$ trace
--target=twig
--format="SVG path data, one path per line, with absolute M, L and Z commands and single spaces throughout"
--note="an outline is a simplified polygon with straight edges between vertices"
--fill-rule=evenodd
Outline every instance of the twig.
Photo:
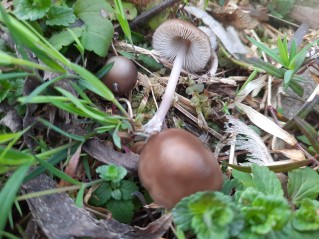
M 133 29 L 137 27 L 146 23 L 147 21 L 147 20 L 161 12 L 172 5 L 180 1 L 181 0 L 168 0 L 164 1 L 152 8 L 146 11 L 145 11 L 138 16 L 132 21 L 129 24 L 130 28 Z M 122 30 L 119 25 L 115 30 L 117 32 L 123 31 Z

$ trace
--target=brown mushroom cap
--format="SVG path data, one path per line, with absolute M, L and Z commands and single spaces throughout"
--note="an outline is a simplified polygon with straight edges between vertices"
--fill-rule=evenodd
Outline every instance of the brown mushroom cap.
M 171 208 L 184 197 L 199 191 L 214 190 L 220 190 L 223 183 L 222 172 L 216 159 L 210 150 L 204 146 L 200 140 L 192 134 L 182 129 L 169 129 L 161 132 L 156 135 L 150 137 L 143 149 L 141 153 L 138 168 L 139 177 L 144 187 L 148 190 L 154 201 L 168 209 Z
M 104 76 L 102 80 L 110 90 L 121 95 L 128 93 L 129 91 L 133 89 L 136 84 L 137 80 L 137 75 L 138 73 L 135 65 L 132 60 L 126 58 L 122 56 L 116 56 L 109 58 L 106 64 L 114 63 L 110 71 Z
M 180 47 L 183 40 L 188 44 L 186 55 L 183 64 L 183 68 L 191 72 L 195 72 L 204 68 L 208 62 L 211 56 L 211 48 L 209 39 L 205 33 L 190 23 L 186 21 L 178 19 L 173 19 L 167 21 L 160 25 L 154 33 L 153 38 L 153 48 L 160 53 L 160 55 L 168 59 L 173 62 Z

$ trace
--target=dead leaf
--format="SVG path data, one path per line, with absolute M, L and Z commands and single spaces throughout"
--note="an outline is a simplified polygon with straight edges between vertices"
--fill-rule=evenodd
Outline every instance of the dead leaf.
M 257 19 L 250 16 L 249 12 L 245 12 L 239 9 L 226 8 L 222 7 L 214 7 L 211 13 L 217 20 L 227 25 L 230 25 L 235 27 L 236 28 L 241 30 L 246 29 L 254 29 L 260 23 Z
M 283 140 L 287 143 L 292 146 L 294 146 L 298 143 L 294 136 L 290 134 L 279 126 L 274 122 L 268 118 L 252 108 L 248 106 L 241 103 L 235 102 L 234 104 L 247 115 L 248 118 L 257 126 L 267 132 Z
M 81 146 L 80 145 L 74 154 L 73 154 L 68 163 L 68 164 L 65 169 L 64 172 L 68 175 L 73 178 L 75 177 L 75 174 L 77 170 L 79 162 L 81 150 Z M 71 185 L 70 183 L 64 180 L 61 180 L 59 184 L 59 187 L 62 187 Z
M 158 219 L 153 222 L 152 222 L 145 227 L 146 228 L 135 227 L 136 229 L 142 237 L 142 238 L 153 239 L 157 239 L 161 237 L 168 229 L 172 222 L 172 214 L 170 213 L 166 214 L 165 214 Z M 143 236 L 144 234 L 144 238 Z
M 234 27 L 230 26 L 229 26 L 225 29 L 222 25 L 222 24 L 217 21 L 205 11 L 192 6 L 186 6 L 184 9 L 190 14 L 202 20 L 204 24 L 205 24 L 212 30 L 222 43 L 225 47 L 229 53 L 233 54 L 237 53 L 242 54 L 246 54 L 249 52 L 247 47 L 242 43 Z
M 273 150 L 274 153 L 280 153 L 291 159 L 291 160 L 302 161 L 306 159 L 305 156 L 302 151 L 301 151 L 297 149 L 276 149 L 278 150 Z
M 20 130 L 21 130 L 22 126 L 22 120 L 21 118 L 14 109 L 4 113 L 6 113 L 6 114 L 0 121 L 0 125 L 3 125 L 9 128 L 12 132 L 16 132 Z M 1 113 L 1 109 L 0 111 Z
M 129 171 L 133 173 L 137 172 L 137 165 L 139 158 L 140 157 L 136 154 L 132 153 L 122 153 L 114 150 L 112 145 L 111 145 L 106 142 L 101 141 L 97 139 L 91 139 L 87 141 L 86 141 L 84 145 L 82 147 L 84 151 L 94 158 L 101 162 L 108 164 L 112 163 L 118 165 L 120 165 L 124 167 Z

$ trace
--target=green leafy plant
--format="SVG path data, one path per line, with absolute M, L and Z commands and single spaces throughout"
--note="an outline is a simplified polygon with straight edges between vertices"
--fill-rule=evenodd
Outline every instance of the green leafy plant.
M 67 26 L 74 22 L 76 18 L 73 12 L 73 9 L 65 5 L 67 4 L 59 5 L 64 1 L 41 0 L 19 0 L 13 1 L 15 9 L 14 14 L 21 20 L 28 20 L 33 21 L 38 20 L 44 18 L 46 19 L 46 24 L 50 26 Z
M 253 39 L 248 37 L 249 40 L 261 50 L 267 54 L 271 58 L 276 62 L 282 65 L 284 68 L 277 68 L 270 63 L 265 62 L 259 59 L 251 59 L 245 58 L 244 61 L 255 66 L 257 68 L 261 69 L 265 71 L 269 74 L 275 77 L 283 80 L 283 86 L 285 90 L 289 87 L 293 90 L 299 95 L 302 96 L 303 92 L 303 88 L 299 85 L 298 81 L 302 81 L 304 79 L 296 74 L 302 65 L 305 59 L 308 49 L 314 44 L 319 40 L 317 40 L 311 43 L 299 50 L 297 48 L 296 42 L 292 41 L 289 49 L 288 44 L 286 37 L 282 40 L 279 36 L 277 42 L 277 49 L 271 49 L 264 44 L 257 41 Z
M 82 34 L 81 39 L 81 43 L 87 51 L 92 51 L 101 57 L 105 57 L 111 44 L 114 32 L 113 24 L 111 22 L 108 18 L 110 14 L 113 14 L 113 10 L 110 4 L 106 1 L 94 0 L 90 1 L 82 0 L 77 0 L 73 7 L 75 15 L 85 23 L 85 28 Z M 101 14 L 102 9 L 104 14 Z
M 206 117 L 209 113 L 210 114 L 211 109 L 210 107 L 210 103 L 207 95 L 204 94 L 204 84 L 200 83 L 197 83 L 193 80 L 189 80 L 189 85 L 186 89 L 186 94 L 192 96 L 190 102 L 195 108 L 197 112 L 198 113 L 199 113 L 203 112 Z
M 127 172 L 125 168 L 111 164 L 112 165 L 104 165 L 97 168 L 96 171 L 99 175 L 105 182 L 101 183 L 97 189 L 93 193 L 89 203 L 95 206 L 101 206 L 106 208 L 112 212 L 112 217 L 119 221 L 124 223 L 128 223 L 132 220 L 134 212 L 134 205 L 132 199 L 132 193 L 138 191 L 138 187 L 134 181 L 122 179 L 126 176 Z
M 319 193 L 319 176 L 317 172 L 310 168 L 305 168 L 289 171 L 288 190 L 289 199 L 285 198 L 281 184 L 275 173 L 271 171 L 266 167 L 253 164 L 251 169 L 252 174 L 233 170 L 233 180 L 227 180 L 222 190 L 225 194 L 221 192 L 199 192 L 183 199 L 177 204 L 173 210 L 173 220 L 176 225 L 179 238 L 183 238 L 185 232 L 191 232 L 198 238 L 302 238 L 319 237 L 319 216 L 318 211 L 319 203 L 315 199 Z M 228 195 L 231 190 L 231 187 L 235 187 L 236 193 L 232 196 Z

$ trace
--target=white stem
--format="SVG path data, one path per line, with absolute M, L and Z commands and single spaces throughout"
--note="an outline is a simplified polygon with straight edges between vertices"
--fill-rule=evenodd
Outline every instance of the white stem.
M 162 101 L 158 110 L 153 117 L 144 127 L 144 132 L 150 134 L 152 134 L 161 130 L 162 124 L 167 113 L 171 105 L 174 95 L 177 83 L 178 83 L 180 73 L 186 53 L 187 47 L 187 43 L 183 42 L 180 48 L 174 61 L 174 63 L 170 76 L 165 92 L 162 98 Z

